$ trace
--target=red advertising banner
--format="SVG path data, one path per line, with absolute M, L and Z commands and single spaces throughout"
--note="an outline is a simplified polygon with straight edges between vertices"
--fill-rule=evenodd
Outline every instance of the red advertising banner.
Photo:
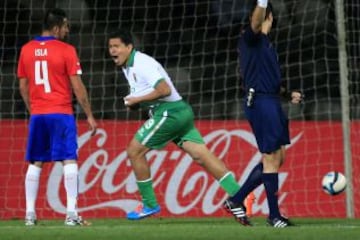
M 342 127 L 340 122 L 323 122 L 295 121 L 291 123 L 291 144 L 287 146 L 286 160 L 279 175 L 279 200 L 281 211 L 288 216 L 301 217 L 346 217 L 346 201 L 344 192 L 337 196 L 329 196 L 322 191 L 321 180 L 326 173 L 333 170 L 344 172 Z M 126 146 L 141 123 L 137 121 L 109 121 L 100 122 L 97 134 L 91 138 L 85 121 L 79 121 L 79 169 L 80 173 L 79 200 L 79 210 L 84 217 L 123 217 L 140 202 L 135 177 L 126 154 Z M 195 217 L 210 216 L 224 216 L 225 212 L 221 208 L 222 203 L 227 197 L 215 179 L 197 164 L 186 154 L 172 143 L 164 149 L 149 152 L 147 156 L 151 166 L 155 191 L 162 209 L 160 216 L 166 217 L 187 216 Z M 0 219 L 23 218 L 25 209 L 24 182 L 27 164 L 24 160 L 27 134 L 27 122 L 22 120 L 1 120 L 0 125 L 0 193 Z M 198 121 L 197 125 L 208 147 L 225 162 L 228 167 L 235 175 L 239 183 L 243 182 L 251 169 L 261 160 L 261 155 L 257 149 L 255 139 L 246 121 Z M 62 164 L 47 164 L 42 171 L 37 207 L 38 218 L 60 218 L 66 211 L 66 205 L 63 181 Z M 359 176 L 360 172 L 358 157 L 360 153 L 359 136 L 360 124 L 356 121 L 351 127 L 352 132 L 353 176 Z M 254 191 L 255 199 L 252 209 L 253 215 L 266 215 L 268 210 L 264 188 L 260 186 Z M 360 217 L 359 194 L 355 192 L 355 216 Z M 359 180 L 354 180 L 354 189 L 359 188 Z

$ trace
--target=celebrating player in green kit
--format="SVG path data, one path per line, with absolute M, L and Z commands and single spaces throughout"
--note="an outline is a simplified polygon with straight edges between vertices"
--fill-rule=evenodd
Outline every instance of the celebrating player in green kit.
M 207 148 L 201 135 L 194 125 L 194 115 L 190 106 L 184 101 L 175 88 L 169 76 L 160 63 L 153 58 L 135 49 L 132 37 L 130 33 L 124 30 L 119 30 L 109 36 L 108 42 L 109 52 L 115 64 L 121 67 L 130 87 L 130 94 L 124 98 L 125 105 L 130 108 L 137 106 L 149 109 L 150 117 L 139 129 L 127 147 L 127 153 L 132 165 L 137 181 L 138 188 L 142 197 L 142 204 L 133 211 L 127 214 L 127 218 L 131 220 L 138 220 L 160 212 L 160 207 L 157 201 L 152 184 L 150 168 L 145 157 L 146 153 L 153 149 L 160 149 L 164 147 L 171 141 L 175 143 L 187 153 L 198 163 L 206 169 L 211 175 L 217 179 L 221 187 L 231 196 L 238 192 L 240 188 L 233 175 L 225 166 L 223 162 L 219 159 Z

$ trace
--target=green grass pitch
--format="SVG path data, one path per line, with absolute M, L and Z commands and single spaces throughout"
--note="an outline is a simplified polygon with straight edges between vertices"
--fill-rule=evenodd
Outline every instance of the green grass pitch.
M 231 218 L 151 218 L 138 221 L 129 221 L 125 219 L 91 219 L 92 226 L 65 227 L 62 220 L 44 220 L 39 222 L 37 226 L 33 227 L 25 227 L 23 220 L 16 220 L 0 221 L 0 240 L 14 239 L 19 240 L 23 239 L 50 240 L 64 240 L 68 239 L 77 240 L 97 240 L 104 239 L 109 240 L 116 239 L 133 240 L 160 240 L 164 239 L 179 240 L 195 240 L 199 239 L 208 240 L 249 239 L 254 240 L 261 239 L 266 240 L 345 240 L 353 240 L 360 239 L 360 219 L 316 219 L 298 218 L 292 219 L 296 226 L 283 229 L 277 229 L 267 226 L 265 222 L 265 218 L 252 218 L 253 227 L 245 227 L 237 223 Z

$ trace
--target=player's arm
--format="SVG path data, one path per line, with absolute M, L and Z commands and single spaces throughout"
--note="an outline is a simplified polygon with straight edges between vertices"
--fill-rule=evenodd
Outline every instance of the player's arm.
M 80 105 L 85 113 L 87 117 L 87 119 L 92 135 L 94 135 L 96 131 L 97 125 L 92 112 L 90 103 L 88 98 L 88 94 L 86 89 L 79 75 L 72 75 L 74 76 L 70 76 L 70 79 L 73 90 L 77 100 Z
M 262 24 L 265 19 L 267 4 L 268 6 L 268 0 L 257 0 L 257 5 L 254 10 L 251 17 L 251 21 L 250 23 L 252 31 L 256 34 L 260 32 L 262 29 Z
M 155 87 L 155 90 L 162 96 L 160 97 L 165 97 L 170 95 L 171 93 L 171 89 L 167 82 L 166 83 L 165 79 L 161 79 Z
M 171 94 L 171 89 L 167 82 L 163 79 L 160 79 L 154 88 L 154 90 L 149 93 L 145 95 L 136 97 L 134 96 L 128 96 L 124 98 L 125 105 L 130 107 L 134 105 L 138 104 L 142 102 L 147 102 L 151 101 L 168 96 Z
M 20 93 L 23 99 L 27 109 L 29 112 L 30 114 L 30 110 L 29 93 L 29 83 L 27 78 L 20 78 L 19 81 L 19 85 Z

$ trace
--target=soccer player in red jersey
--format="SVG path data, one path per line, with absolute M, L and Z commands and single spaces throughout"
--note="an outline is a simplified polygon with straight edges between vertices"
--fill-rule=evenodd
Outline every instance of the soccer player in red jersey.
M 87 91 L 80 76 L 82 72 L 76 51 L 73 46 L 62 41 L 69 32 L 69 23 L 65 12 L 60 9 L 51 9 L 45 15 L 42 34 L 29 42 L 22 47 L 18 65 L 17 73 L 19 80 L 20 93 L 30 114 L 29 131 L 26 155 L 26 159 L 29 163 L 25 179 L 26 207 L 25 225 L 31 226 L 36 224 L 35 204 L 39 185 L 39 180 L 42 167 L 45 162 L 59 161 L 63 164 L 65 188 L 67 195 L 67 213 L 65 224 L 71 226 L 86 224 L 77 213 L 78 181 L 77 149 L 77 129 L 72 107 L 72 92 L 86 114 L 91 134 L 95 134 L 97 125 L 92 113 Z

